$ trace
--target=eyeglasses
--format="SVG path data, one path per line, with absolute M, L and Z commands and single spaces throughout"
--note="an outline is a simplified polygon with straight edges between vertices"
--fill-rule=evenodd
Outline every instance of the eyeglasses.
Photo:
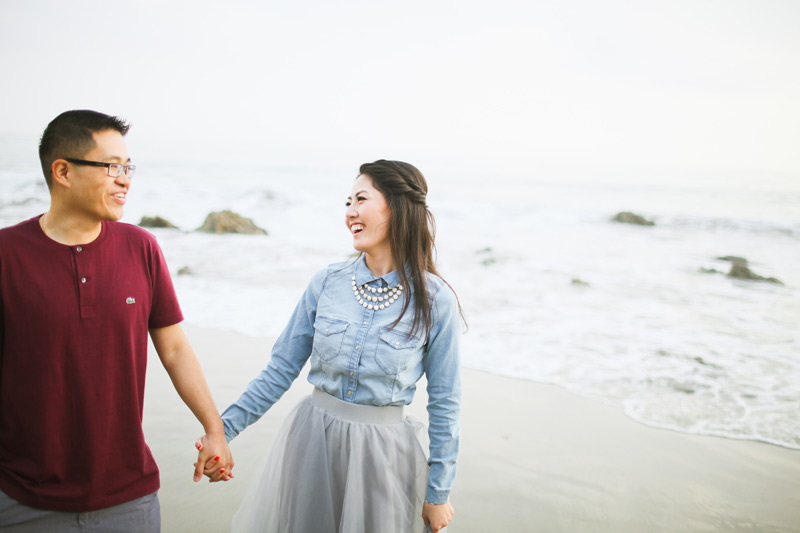
M 107 175 L 110 177 L 119 177 L 124 172 L 127 178 L 131 179 L 133 176 L 136 168 L 135 165 L 124 165 L 116 163 L 108 163 L 69 158 L 63 158 L 69 162 L 75 164 L 101 167 L 105 167 L 107 171 Z

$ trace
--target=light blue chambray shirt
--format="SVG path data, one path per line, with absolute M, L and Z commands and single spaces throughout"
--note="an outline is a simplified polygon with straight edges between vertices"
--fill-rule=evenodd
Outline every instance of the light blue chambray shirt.
M 293 313 L 287 326 L 275 343 L 269 364 L 248 386 L 245 392 L 222 415 L 228 442 L 257 420 L 280 398 L 296 378 L 307 360 L 311 357 L 308 380 L 316 387 L 339 399 L 356 404 L 382 406 L 411 404 L 418 380 L 425 373 L 427 380 L 430 450 L 430 469 L 426 500 L 435 504 L 446 503 L 455 474 L 459 442 L 459 417 L 461 397 L 459 352 L 460 318 L 455 294 L 439 277 L 428 274 L 428 290 L 432 303 L 432 327 L 426 339 L 419 331 L 412 338 L 407 336 L 413 320 L 413 297 L 406 286 L 401 298 L 385 309 L 371 310 L 358 303 L 353 295 L 352 276 L 359 286 L 368 282 L 372 287 L 394 287 L 400 283 L 396 270 L 377 278 L 368 270 L 363 254 L 358 260 L 333 264 L 315 274 Z M 411 296 L 410 307 L 394 330 L 389 328 L 401 313 L 405 297 Z

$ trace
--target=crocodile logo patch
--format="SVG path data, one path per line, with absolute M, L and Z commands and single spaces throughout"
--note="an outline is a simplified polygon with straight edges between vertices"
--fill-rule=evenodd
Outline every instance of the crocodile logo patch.
M 135 298 L 131 297 L 129 297 L 126 299 L 126 303 L 129 304 L 134 304 L 135 302 Z

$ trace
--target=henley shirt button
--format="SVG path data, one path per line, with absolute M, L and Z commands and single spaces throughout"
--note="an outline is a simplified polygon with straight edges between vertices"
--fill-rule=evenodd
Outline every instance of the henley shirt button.
M 352 391 L 348 391 L 347 393 L 348 395 L 352 395 Z
M 86 283 L 87 279 L 84 277 L 82 278 L 81 279 L 81 283 Z
M 356 344 L 355 349 L 358 350 L 359 348 L 358 344 L 357 346 Z
M 363 325 L 367 325 L 367 324 L 366 320 L 364 323 L 363 321 Z
M 82 251 L 82 247 L 81 246 L 77 246 L 76 250 L 77 252 L 81 252 Z

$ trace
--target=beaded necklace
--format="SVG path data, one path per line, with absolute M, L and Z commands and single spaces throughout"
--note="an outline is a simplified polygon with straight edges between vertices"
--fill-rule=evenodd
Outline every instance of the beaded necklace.
M 354 274 L 352 280 L 353 293 L 358 303 L 370 310 L 381 310 L 388 307 L 393 303 L 398 300 L 402 293 L 403 289 L 401 283 L 392 288 L 386 287 L 375 288 L 370 286 L 366 283 L 359 286 L 356 282 Z

